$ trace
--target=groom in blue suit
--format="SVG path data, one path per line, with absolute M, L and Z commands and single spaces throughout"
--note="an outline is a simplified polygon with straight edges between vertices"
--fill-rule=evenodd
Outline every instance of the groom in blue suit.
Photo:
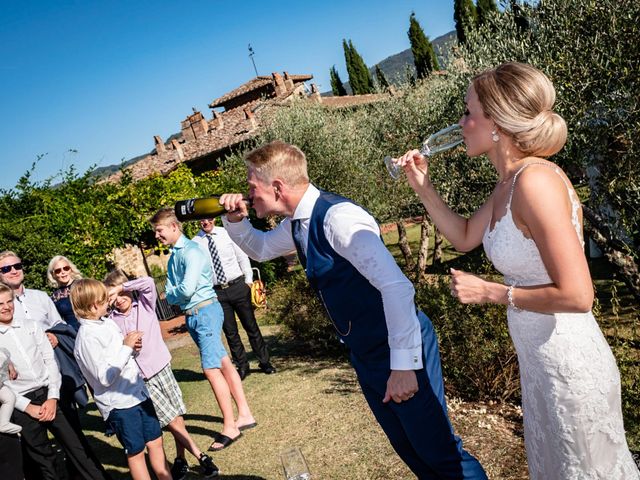
M 413 286 L 401 271 L 381 240 L 379 227 L 371 215 L 348 199 L 318 189 L 309 182 L 305 154 L 296 147 L 277 140 L 250 152 L 245 159 L 248 170 L 249 196 L 258 217 L 281 215 L 286 217 L 274 230 L 264 232 L 254 229 L 248 220 L 247 208 L 240 194 L 225 194 L 220 199 L 229 212 L 223 220 L 228 233 L 239 247 L 257 261 L 264 261 L 296 251 L 310 283 L 324 305 L 339 338 L 349 347 L 351 360 L 368 404 L 399 456 L 420 479 L 487 479 L 478 461 L 462 448 L 462 441 L 454 434 L 448 418 L 436 335 L 429 318 L 415 308 Z

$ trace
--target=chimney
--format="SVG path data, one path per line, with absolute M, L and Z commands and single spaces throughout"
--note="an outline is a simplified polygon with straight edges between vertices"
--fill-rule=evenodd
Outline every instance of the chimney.
M 250 131 L 255 130 L 257 127 L 257 121 L 255 117 L 255 114 L 251 111 L 250 107 L 245 107 L 244 111 L 245 115 L 245 119 L 249 121 L 250 125 Z
M 294 84 L 293 80 L 286 70 L 284 73 L 284 81 L 287 92 L 290 92 L 294 90 Z
M 318 103 L 322 103 L 322 98 L 316 84 L 312 82 L 311 87 L 311 93 L 309 97 L 313 102 Z
M 156 152 L 158 154 L 165 153 L 166 149 L 165 145 L 161 137 L 156 135 L 155 137 L 154 135 L 154 140 Z
M 274 72 L 273 74 L 272 72 L 273 84 L 276 97 L 284 96 L 286 93 L 286 88 L 284 80 L 280 74 L 276 72 Z
M 219 130 L 223 129 L 224 125 L 223 119 L 221 113 L 220 115 L 217 111 L 213 110 L 213 114 L 212 119 L 210 123 L 211 127 L 211 129 L 215 130 Z
M 193 107 L 194 114 L 188 116 L 185 120 L 181 122 L 181 129 L 183 137 L 187 142 L 193 141 L 204 136 L 208 133 L 208 124 L 203 115 Z
M 186 142 L 190 142 L 195 140 L 195 136 L 193 131 L 191 127 L 191 122 L 189 121 L 189 117 L 181 122 L 181 132 L 183 137 Z
M 177 140 L 172 138 L 171 143 L 171 144 L 173 148 L 177 153 L 178 161 L 182 162 L 185 158 L 184 153 L 181 146 Z
M 206 120 L 202 114 L 194 109 L 194 114 L 189 117 L 191 122 L 191 126 L 194 133 L 196 139 L 200 138 L 204 136 L 208 133 L 208 124 Z

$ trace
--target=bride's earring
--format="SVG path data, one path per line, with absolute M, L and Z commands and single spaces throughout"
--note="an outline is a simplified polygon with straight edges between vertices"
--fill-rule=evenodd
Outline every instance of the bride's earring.
M 497 143 L 499 140 L 499 136 L 497 132 L 497 130 L 493 130 L 492 133 L 492 138 L 493 142 Z

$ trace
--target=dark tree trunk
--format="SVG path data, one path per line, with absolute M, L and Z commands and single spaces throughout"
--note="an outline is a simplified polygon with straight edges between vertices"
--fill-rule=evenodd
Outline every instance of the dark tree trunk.
M 612 231 L 600 216 L 588 207 L 583 205 L 583 215 L 586 220 L 585 229 L 588 234 L 602 251 L 610 262 L 617 267 L 621 274 L 623 280 L 637 300 L 640 300 L 640 270 L 637 263 L 629 253 L 624 243 L 615 238 Z
M 409 243 L 405 226 L 403 221 L 399 220 L 396 224 L 397 229 L 399 238 L 398 239 L 398 244 L 404 258 L 406 267 L 406 271 L 412 271 L 414 268 L 414 262 L 413 257 Z
M 434 237 L 433 260 L 433 265 L 441 264 L 443 256 L 442 248 L 443 238 L 438 229 L 434 227 Z
M 421 231 L 419 252 L 419 256 L 417 268 L 417 272 L 416 278 L 420 279 L 426 274 L 428 262 L 429 245 L 429 241 L 431 229 L 431 225 L 429 221 L 429 217 L 425 214 L 423 217 L 421 224 Z

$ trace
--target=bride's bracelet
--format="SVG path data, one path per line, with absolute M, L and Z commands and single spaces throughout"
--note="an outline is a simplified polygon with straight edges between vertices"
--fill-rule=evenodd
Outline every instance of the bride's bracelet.
M 507 303 L 509 307 L 516 309 L 518 309 L 518 308 L 515 304 L 513 298 L 513 291 L 515 287 L 514 285 L 510 285 L 508 288 L 507 293 Z

